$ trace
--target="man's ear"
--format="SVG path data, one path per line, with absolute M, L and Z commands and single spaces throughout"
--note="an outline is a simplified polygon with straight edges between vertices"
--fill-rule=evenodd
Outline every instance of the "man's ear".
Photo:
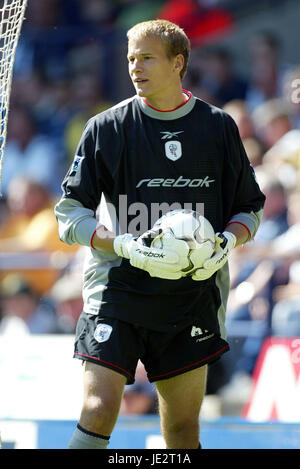
M 175 58 L 174 66 L 174 70 L 178 71 L 180 73 L 184 66 L 184 56 L 181 54 L 177 54 L 177 56 Z

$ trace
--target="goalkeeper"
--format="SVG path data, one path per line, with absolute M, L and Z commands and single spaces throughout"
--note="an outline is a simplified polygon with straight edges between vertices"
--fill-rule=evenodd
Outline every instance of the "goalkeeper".
M 79 421 L 69 444 L 70 449 L 106 449 L 118 416 L 124 385 L 133 383 L 138 359 L 143 362 L 150 382 L 156 382 L 162 433 L 168 449 L 200 448 L 198 419 L 206 384 L 207 366 L 229 349 L 224 326 L 227 295 L 229 290 L 228 257 L 234 247 L 253 239 L 259 225 L 265 198 L 258 186 L 246 155 L 235 123 L 225 112 L 195 97 L 191 92 L 182 89 L 182 80 L 186 72 L 190 51 L 190 43 L 183 30 L 176 25 L 164 20 L 154 20 L 137 24 L 127 32 L 129 73 L 136 92 L 134 96 L 91 118 L 84 129 L 74 160 L 62 184 L 63 195 L 55 208 L 61 241 L 87 246 L 83 290 L 84 309 L 77 323 L 74 356 L 84 362 L 84 400 Z M 205 217 L 209 220 L 217 234 L 215 254 L 189 277 L 181 272 L 188 266 L 186 241 L 171 239 L 160 249 L 154 249 L 151 244 L 154 207 L 184 208 L 187 203 L 195 211 L 199 202 L 203 204 Z

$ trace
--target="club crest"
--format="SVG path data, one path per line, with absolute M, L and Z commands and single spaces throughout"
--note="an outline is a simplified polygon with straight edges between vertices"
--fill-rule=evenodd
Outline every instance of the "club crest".
M 171 141 L 167 141 L 165 144 L 165 153 L 168 159 L 175 161 L 179 159 L 182 155 L 182 148 L 181 143 L 180 141 L 172 140 Z
M 99 324 L 96 328 L 94 333 L 94 337 L 96 341 L 100 343 L 104 342 L 108 340 L 112 331 L 112 327 L 110 325 L 104 324 Z

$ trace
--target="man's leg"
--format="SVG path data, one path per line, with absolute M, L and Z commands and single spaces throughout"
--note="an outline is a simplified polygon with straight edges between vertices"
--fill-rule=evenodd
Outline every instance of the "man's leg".
M 83 404 L 80 419 L 69 445 L 69 449 L 105 449 L 108 444 L 109 438 L 114 427 L 118 416 L 124 388 L 126 381 L 126 377 L 112 370 L 90 362 L 85 362 L 84 367 L 84 389 Z
M 160 380 L 155 383 L 157 389 L 161 422 L 161 430 L 168 449 L 195 449 L 199 448 L 199 415 L 201 406 L 206 389 L 207 371 L 207 365 L 201 367 L 165 380 Z

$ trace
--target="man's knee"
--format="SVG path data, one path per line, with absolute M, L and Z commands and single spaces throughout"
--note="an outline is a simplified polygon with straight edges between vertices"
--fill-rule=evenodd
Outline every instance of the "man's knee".
M 113 426 L 118 416 L 119 408 L 119 400 L 113 398 L 113 396 L 109 399 L 104 399 L 99 396 L 90 395 L 85 398 L 83 403 L 81 417 L 80 421 L 84 427 L 84 425 L 96 432 L 100 432 L 104 429 L 110 430 Z
M 119 403 L 117 399 L 115 400 L 112 398 L 108 399 L 104 399 L 100 396 L 92 395 L 88 395 L 84 400 L 82 410 L 87 414 L 95 415 L 98 419 L 101 416 L 105 420 L 110 419 L 110 416 L 118 412 Z
M 108 434 L 112 430 L 118 416 L 124 385 L 126 381 L 125 377 L 121 376 L 110 370 L 88 363 L 86 367 L 85 392 L 80 420 L 80 424 L 87 429 L 99 433 Z
M 192 416 L 194 417 L 183 416 L 182 418 L 172 419 L 171 417 L 164 422 L 164 428 L 166 433 L 171 434 L 189 434 L 198 435 L 199 431 L 199 421 L 198 417 Z
M 175 420 L 170 419 L 162 425 L 162 432 L 168 449 L 181 449 L 188 448 L 190 449 L 197 448 L 199 444 L 199 427 L 198 420 L 185 418 L 186 419 Z

